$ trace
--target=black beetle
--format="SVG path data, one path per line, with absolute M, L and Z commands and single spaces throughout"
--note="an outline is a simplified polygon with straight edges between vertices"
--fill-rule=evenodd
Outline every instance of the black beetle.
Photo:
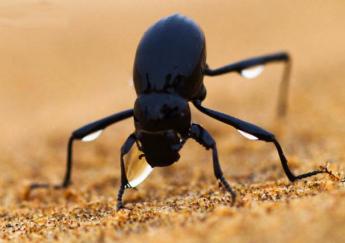
M 253 78 L 261 72 L 264 63 L 281 62 L 285 64 L 285 68 L 280 90 L 278 109 L 278 115 L 283 116 L 286 111 L 287 93 L 291 63 L 288 53 L 283 52 L 251 58 L 215 69 L 210 69 L 206 63 L 206 48 L 204 34 L 198 25 L 189 18 L 176 14 L 162 19 L 149 28 L 142 38 L 137 49 L 134 63 L 133 76 L 137 98 L 133 109 L 126 110 L 112 115 L 86 125 L 73 132 L 68 142 L 67 163 L 66 173 L 62 184 L 54 188 L 67 188 L 71 182 L 72 154 L 72 146 L 74 140 L 90 141 L 98 137 L 102 130 L 108 126 L 134 116 L 135 132 L 130 135 L 122 146 L 120 159 L 121 165 L 121 183 L 118 195 L 118 208 L 123 207 L 122 198 L 125 188 L 137 186 L 148 176 L 154 167 L 168 166 L 179 160 L 179 152 L 188 138 L 192 138 L 206 148 L 212 150 L 214 173 L 216 177 L 231 195 L 234 203 L 236 195 L 223 175 L 218 158 L 216 143 L 210 134 L 200 125 L 191 123 L 190 101 L 200 111 L 215 119 L 234 127 L 244 136 L 249 139 L 270 142 L 275 145 L 284 171 L 289 180 L 293 181 L 326 172 L 322 170 L 317 170 L 296 176 L 290 169 L 281 147 L 273 134 L 255 125 L 239 119 L 205 107 L 201 104 L 206 96 L 206 91 L 203 81 L 204 76 L 215 76 L 232 72 L 236 72 L 247 78 Z M 140 159 L 133 162 L 126 162 L 124 158 L 130 151 L 135 143 L 141 154 Z M 48 187 L 48 184 L 32 184 L 30 188 Z

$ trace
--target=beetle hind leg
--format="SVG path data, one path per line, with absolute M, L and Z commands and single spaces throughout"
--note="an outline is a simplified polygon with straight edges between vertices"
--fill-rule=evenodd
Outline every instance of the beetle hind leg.
M 284 64 L 284 69 L 281 83 L 280 84 L 278 100 L 277 111 L 277 117 L 283 117 L 286 115 L 287 109 L 288 92 L 290 79 L 290 74 L 291 70 L 292 62 L 290 55 L 286 52 L 278 52 L 272 54 L 260 56 L 255 57 L 229 64 L 219 68 L 211 69 L 207 66 L 204 71 L 204 74 L 208 76 L 216 76 L 228 73 L 235 72 L 239 73 L 243 77 L 251 79 L 259 75 L 262 71 L 265 64 L 279 62 Z

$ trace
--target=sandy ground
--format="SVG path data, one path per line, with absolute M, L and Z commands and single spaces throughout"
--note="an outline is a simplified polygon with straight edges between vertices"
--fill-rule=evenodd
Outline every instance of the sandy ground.
M 274 132 L 282 144 L 293 170 L 300 173 L 326 165 L 340 179 L 344 178 L 345 66 L 345 4 L 343 0 L 322 1 L 252 1 L 174 1 L 166 5 L 156 1 L 100 1 L 96 5 L 84 1 L 4 0 L 0 3 L 0 129 L 2 136 L 0 144 L 0 238 L 4 241 L 108 242 L 114 240 L 133 242 L 157 241 L 164 242 L 345 242 L 345 183 L 326 175 L 322 175 L 292 184 L 285 178 L 273 145 L 245 140 L 232 129 L 193 110 L 194 119 L 208 129 L 217 140 L 221 161 L 225 175 L 238 193 L 238 201 L 231 208 L 229 195 L 219 188 L 213 175 L 210 153 L 191 141 L 184 146 L 181 160 L 172 167 L 156 169 L 147 181 L 136 190 L 127 191 L 125 197 L 126 209 L 117 212 L 115 198 L 119 183 L 119 148 L 133 128 L 131 120 L 110 127 L 100 139 L 92 143 L 77 143 L 75 147 L 75 162 L 72 187 L 64 191 L 38 190 L 26 197 L 28 185 L 32 182 L 60 182 L 64 172 L 67 139 L 71 131 L 84 124 L 133 105 L 135 94 L 130 84 L 134 53 L 139 39 L 148 26 L 160 18 L 178 11 L 192 18 L 204 29 L 207 40 L 208 64 L 213 67 L 256 55 L 287 49 L 293 57 L 293 68 L 288 117 L 278 121 L 274 115 L 282 65 L 276 64 L 267 66 L 264 73 L 256 79 L 248 81 L 233 74 L 204 80 L 208 89 L 207 106 L 256 123 Z

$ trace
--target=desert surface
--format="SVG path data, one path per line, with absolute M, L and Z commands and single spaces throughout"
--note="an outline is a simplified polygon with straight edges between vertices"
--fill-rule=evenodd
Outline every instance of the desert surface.
M 345 153 L 345 44 L 345 2 L 340 0 L 328 1 L 174 1 L 167 3 L 156 1 L 102 1 L 2 0 L 0 4 L 0 234 L 0 242 L 109 242 L 113 241 L 134 242 L 345 242 Z M 181 152 L 181 159 L 170 167 L 156 168 L 147 180 L 135 190 L 127 190 L 124 197 L 125 208 L 116 212 L 116 196 L 120 181 L 120 147 L 134 129 L 133 120 L 129 119 L 107 128 L 100 138 L 90 143 L 76 142 L 74 147 L 73 184 L 67 190 L 41 189 L 29 192 L 29 185 L 34 182 L 60 183 L 64 175 L 67 142 L 71 132 L 82 125 L 122 110 L 132 108 L 136 97 L 132 81 L 132 70 L 136 47 L 145 30 L 156 21 L 175 12 L 186 15 L 198 23 L 205 33 L 207 45 L 207 64 L 214 68 L 254 56 L 288 50 L 293 61 L 289 94 L 288 115 L 283 119 L 277 119 L 275 112 L 283 64 L 267 64 L 263 73 L 256 79 L 247 80 L 236 74 L 204 78 L 208 93 L 204 105 L 261 126 L 274 133 L 282 145 L 292 170 L 297 174 L 326 167 L 334 176 L 324 174 L 292 183 L 285 176 L 274 146 L 264 142 L 247 140 L 231 127 L 212 119 L 192 108 L 193 121 L 202 124 L 216 139 L 224 175 L 237 193 L 237 201 L 231 207 L 231 197 L 218 184 L 213 174 L 211 153 L 192 140 L 187 142 Z

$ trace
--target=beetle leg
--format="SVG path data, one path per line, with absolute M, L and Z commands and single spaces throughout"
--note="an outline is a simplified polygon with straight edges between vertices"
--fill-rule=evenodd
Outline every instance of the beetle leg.
M 236 198 L 236 194 L 233 190 L 230 185 L 224 177 L 223 174 L 221 167 L 219 162 L 217 149 L 215 140 L 212 137 L 204 128 L 197 124 L 192 124 L 190 132 L 190 137 L 194 139 L 208 150 L 208 149 L 212 149 L 213 164 L 214 172 L 214 173 L 216 177 L 230 194 L 231 194 L 232 198 L 232 203 L 234 203 Z
M 245 137 L 252 139 L 256 139 L 261 140 L 266 142 L 270 142 L 274 144 L 278 153 L 284 171 L 289 180 L 292 182 L 296 180 L 316 175 L 322 173 L 330 173 L 326 170 L 316 170 L 306 173 L 300 175 L 296 175 L 289 169 L 288 162 L 279 143 L 273 134 L 253 124 L 225 114 L 220 112 L 209 109 L 202 106 L 200 101 L 195 101 L 193 102 L 197 109 L 215 119 L 234 127 L 240 131 Z
M 73 144 L 74 140 L 90 141 L 97 138 L 101 131 L 107 127 L 117 122 L 133 116 L 133 110 L 129 109 L 109 116 L 104 118 L 88 124 L 74 131 L 71 135 L 68 142 L 67 149 L 67 158 L 66 169 L 64 179 L 62 183 L 57 185 L 52 186 L 56 189 L 67 188 L 71 183 L 72 161 L 73 148 Z M 30 185 L 30 189 L 43 188 L 47 188 L 51 186 L 46 183 L 42 184 L 38 183 L 34 183 Z
M 136 141 L 136 137 L 135 137 L 134 133 L 130 135 L 122 146 L 121 149 L 120 161 L 121 165 L 121 183 L 120 188 L 118 192 L 117 201 L 117 210 L 118 210 L 124 207 L 123 206 L 122 198 L 127 185 L 128 185 L 128 181 L 126 175 L 124 160 L 124 156 L 129 152 Z
M 285 66 L 282 81 L 280 87 L 278 99 L 277 114 L 280 118 L 286 114 L 289 83 L 291 67 L 291 59 L 288 53 L 284 52 L 280 52 L 273 54 L 255 57 L 234 63 L 215 69 L 211 69 L 207 66 L 205 70 L 204 69 L 204 74 L 208 76 L 216 76 L 232 72 L 238 72 L 243 76 L 248 78 L 252 78 L 257 76 L 263 70 L 259 66 L 267 63 L 278 62 L 284 62 Z M 259 67 L 255 70 L 247 70 L 254 67 Z

